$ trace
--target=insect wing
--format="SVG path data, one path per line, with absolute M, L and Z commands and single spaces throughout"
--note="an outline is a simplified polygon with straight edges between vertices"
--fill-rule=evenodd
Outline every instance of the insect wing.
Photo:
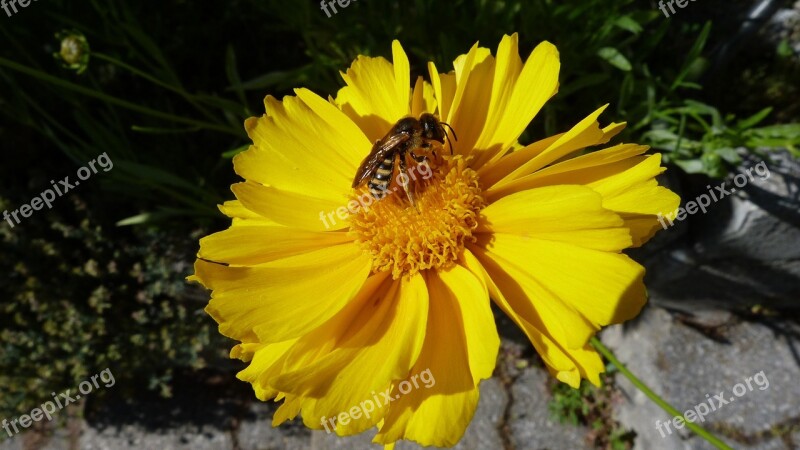
M 364 159 L 356 173 L 352 186 L 354 188 L 360 185 L 369 177 L 373 175 L 382 161 L 399 145 L 410 139 L 410 135 L 403 133 L 398 133 L 387 137 L 375 143 L 369 155 Z

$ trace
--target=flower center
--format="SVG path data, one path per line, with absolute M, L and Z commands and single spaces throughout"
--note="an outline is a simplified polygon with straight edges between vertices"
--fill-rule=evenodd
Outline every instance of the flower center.
M 477 173 L 469 167 L 464 157 L 444 155 L 421 165 L 408 167 L 409 188 L 413 193 L 415 207 L 411 204 L 402 187 L 396 180 L 399 174 L 388 187 L 386 196 L 379 200 L 373 199 L 366 187 L 354 191 L 352 198 L 364 206 L 350 218 L 351 232 L 356 234 L 356 243 L 373 257 L 372 272 L 391 271 L 393 278 L 397 279 L 405 275 L 411 276 L 423 270 L 434 268 L 444 269 L 453 264 L 459 257 L 466 241 L 474 242 L 473 231 L 477 227 L 479 214 L 484 205 Z

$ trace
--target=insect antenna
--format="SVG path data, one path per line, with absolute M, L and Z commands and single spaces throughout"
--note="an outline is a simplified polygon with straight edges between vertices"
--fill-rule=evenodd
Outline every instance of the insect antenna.
M 444 126 L 445 126 L 451 131 L 453 135 L 455 140 L 457 141 L 457 136 L 454 130 L 449 124 L 443 122 L 439 122 Z M 452 142 L 448 140 L 449 148 L 450 146 L 451 156 L 453 153 L 452 146 Z

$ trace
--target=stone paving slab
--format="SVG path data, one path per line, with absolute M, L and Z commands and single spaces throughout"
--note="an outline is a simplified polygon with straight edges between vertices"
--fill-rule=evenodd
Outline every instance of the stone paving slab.
M 579 450 L 592 448 L 586 441 L 588 429 L 560 423 L 550 418 L 548 403 L 552 396 L 548 388 L 549 374 L 541 368 L 534 367 L 525 369 L 521 376 L 517 378 L 511 388 L 513 400 L 510 420 L 511 440 L 516 450 L 553 450 L 562 449 Z
M 604 331 L 602 338 L 624 364 L 644 382 L 681 412 L 713 402 L 715 408 L 706 415 L 703 425 L 738 449 L 796 449 L 791 433 L 800 431 L 800 362 L 796 349 L 800 332 L 796 324 L 767 319 L 763 323 L 746 321 L 730 316 L 728 322 L 717 335 L 717 340 L 711 339 L 696 329 L 675 321 L 673 315 L 662 309 L 647 308 L 638 320 L 625 326 L 616 326 Z M 636 448 L 673 450 L 714 448 L 686 430 L 661 431 L 656 430 L 656 420 L 666 421 L 670 419 L 666 413 L 656 406 L 623 377 L 616 377 L 627 401 L 616 409 L 617 418 L 624 426 L 637 431 Z M 747 379 L 751 377 L 751 389 L 747 387 Z M 725 403 L 715 398 L 721 393 Z

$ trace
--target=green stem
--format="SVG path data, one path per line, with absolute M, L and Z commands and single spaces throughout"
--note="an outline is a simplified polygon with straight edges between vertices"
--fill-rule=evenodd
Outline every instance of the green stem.
M 42 81 L 91 97 L 99 99 L 107 103 L 112 104 L 154 117 L 179 123 L 197 126 L 203 128 L 217 131 L 242 137 L 244 133 L 226 126 L 194 120 L 165 113 L 132 103 L 61 79 L 17 63 L 13 61 L 0 57 L 0 66 L 4 66 L 16 71 L 29 75 Z
M 669 414 L 674 417 L 681 417 L 688 428 L 719 449 L 726 450 L 734 450 L 721 440 L 703 428 L 696 424 L 687 420 L 680 412 L 660 397 L 648 387 L 632 373 L 618 360 L 610 350 L 594 336 L 590 341 L 593 346 L 609 361 L 615 366 L 630 380 L 632 384 L 646 395 L 651 400 Z

